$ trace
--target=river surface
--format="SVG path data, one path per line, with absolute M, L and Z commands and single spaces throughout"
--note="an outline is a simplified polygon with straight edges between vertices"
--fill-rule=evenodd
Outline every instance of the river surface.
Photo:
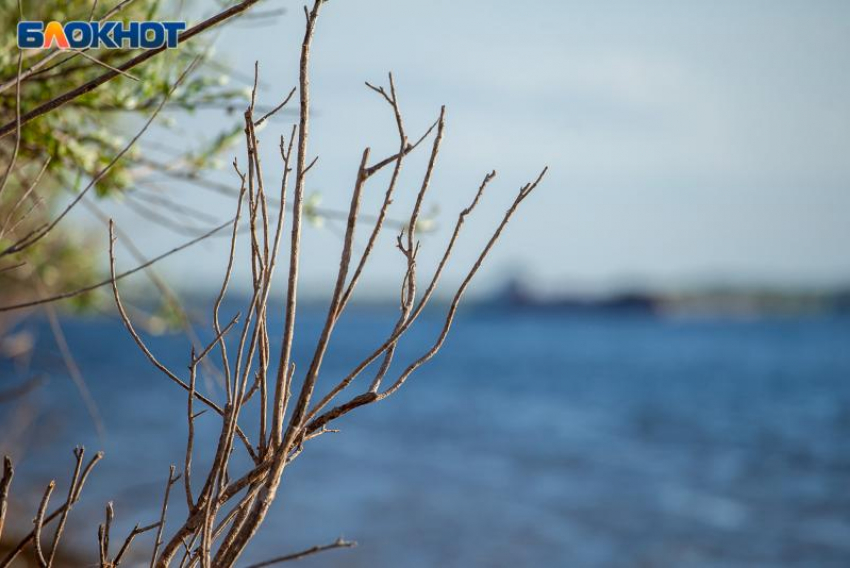
M 850 318 L 844 316 L 732 319 L 691 319 L 622 314 L 529 313 L 470 308 L 462 311 L 443 351 L 394 397 L 338 421 L 342 431 L 313 440 L 285 474 L 282 492 L 247 559 L 258 561 L 343 537 L 359 541 L 357 549 L 329 552 L 302 562 L 304 567 L 724 567 L 751 566 L 850 567 Z M 156 520 L 168 466 L 183 464 L 186 394 L 151 368 L 116 320 L 104 317 L 63 319 L 68 340 L 102 416 L 106 434 L 99 438 L 80 396 L 64 369 L 46 321 L 32 320 L 24 325 L 36 335 L 36 349 L 29 368 L 1 367 L 10 382 L 43 372 L 48 382 L 24 400 L 0 405 L 0 438 L 19 463 L 19 491 L 12 510 L 29 523 L 44 483 L 55 477 L 63 489 L 70 473 L 72 447 L 78 443 L 107 452 L 85 491 L 70 537 L 81 550 L 96 551 L 96 524 L 107 499 L 115 502 L 117 534 Z M 379 343 L 391 327 L 394 314 L 388 309 L 357 307 L 346 316 L 332 342 L 319 385 L 320 394 Z M 396 361 L 406 364 L 427 348 L 442 326 L 440 312 L 427 313 L 400 349 Z M 325 314 L 309 307 L 299 319 L 296 359 L 303 373 Z M 179 335 L 146 337 L 152 349 L 165 363 L 182 372 L 188 360 L 187 340 Z M 198 446 L 217 432 L 217 419 L 211 413 L 199 418 Z M 176 486 L 170 517 L 182 515 L 182 485 Z M 138 539 L 138 551 L 149 555 L 150 538 Z M 196 457 L 199 472 L 207 455 Z

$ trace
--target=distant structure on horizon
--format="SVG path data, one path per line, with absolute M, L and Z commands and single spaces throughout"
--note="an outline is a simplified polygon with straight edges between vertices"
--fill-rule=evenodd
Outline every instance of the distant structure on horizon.
M 626 290 L 597 295 L 568 292 L 552 294 L 544 294 L 536 291 L 518 278 L 510 278 L 498 292 L 480 304 L 487 308 L 554 313 L 620 313 L 640 315 L 731 316 L 830 314 L 850 314 L 850 287 L 833 290 L 814 291 L 810 290 L 781 290 L 773 288 L 714 287 L 678 292 L 659 292 L 636 290 Z
M 544 295 L 534 291 L 518 278 L 513 278 L 506 283 L 499 292 L 486 303 L 521 310 L 547 310 L 582 312 L 626 312 L 648 314 L 657 313 L 660 307 L 658 299 L 650 295 L 636 292 L 627 292 L 595 297 L 577 294 Z

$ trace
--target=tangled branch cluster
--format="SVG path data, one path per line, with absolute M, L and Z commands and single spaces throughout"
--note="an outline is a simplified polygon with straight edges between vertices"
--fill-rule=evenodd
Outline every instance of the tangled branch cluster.
M 114 555 L 109 542 L 114 513 L 110 504 L 98 532 L 100 566 L 119 566 L 139 533 L 156 530 L 150 566 L 229 567 L 235 564 L 262 525 L 277 494 L 287 466 L 300 456 L 307 442 L 330 431 L 335 420 L 360 408 L 394 395 L 417 369 L 429 361 L 443 346 L 464 293 L 522 202 L 537 188 L 547 170 L 519 191 L 452 297 L 441 330 L 429 348 L 396 374 L 391 374 L 397 346 L 431 300 L 464 226 L 496 174 L 486 174 L 467 207 L 459 213 L 449 240 L 429 280 L 419 277 L 417 226 L 443 141 L 446 117 L 444 107 L 429 130 L 413 142 L 408 138 L 392 74 L 386 87 L 366 84 L 390 106 L 398 132 L 398 151 L 374 162 L 366 147 L 354 177 L 339 266 L 328 311 L 308 368 L 299 377 L 292 359 L 295 335 L 305 182 L 317 160 L 309 160 L 310 104 L 310 50 L 323 1 L 316 0 L 311 9 L 305 8 L 306 27 L 300 56 L 298 121 L 278 145 L 284 170 L 276 199 L 285 205 L 291 191 L 291 219 L 286 219 L 286 206 L 272 211 L 260 157 L 257 127 L 270 116 L 255 117 L 257 71 L 252 98 L 243 118 L 247 165 L 232 162 L 241 185 L 234 219 L 226 225 L 232 228 L 225 276 L 212 310 L 213 341 L 192 352 L 187 374 L 182 375 L 162 364 L 137 332 L 120 298 L 115 253 L 115 226 L 110 222 L 110 280 L 115 303 L 126 329 L 152 365 L 187 392 L 186 415 L 188 434 L 182 473 L 172 465 L 158 522 L 135 527 Z M 390 333 L 373 351 L 324 393 L 318 393 L 323 362 L 335 328 L 350 301 L 383 229 L 407 157 L 431 138 L 428 161 L 412 208 L 405 217 L 405 228 L 397 235 L 396 246 L 405 260 L 397 319 Z M 49 485 L 38 508 L 34 528 L 0 564 L 7 567 L 21 551 L 32 544 L 41 567 L 51 566 L 68 516 L 100 454 L 83 466 L 84 451 L 78 448 L 71 487 L 64 503 L 48 513 L 54 483 Z M 223 322 L 219 312 L 227 293 L 242 226 L 250 243 L 251 297 L 243 314 Z M 282 340 L 278 350 L 269 341 L 269 299 L 287 221 L 290 225 L 287 284 Z M 194 471 L 195 425 L 199 406 L 220 416 L 221 424 L 211 465 L 202 472 Z M 391 171 L 380 208 L 371 218 L 366 246 L 358 255 L 354 250 L 355 233 L 361 220 L 361 197 L 372 176 L 389 167 Z M 224 402 L 219 403 L 197 391 L 198 365 L 213 357 L 219 357 L 225 384 Z M 182 479 L 188 513 L 166 532 L 167 507 L 175 485 Z M 352 544 L 343 540 L 255 565 L 265 566 Z M 13 470 L 9 460 L 0 488 L 0 532 Z M 257 434 L 254 440 L 243 431 L 245 410 L 257 408 Z M 355 381 L 371 367 L 376 373 L 353 395 Z M 248 467 L 238 468 L 232 459 L 238 450 L 250 458 Z M 56 521 L 50 547 L 45 545 L 45 528 Z M 281 110 L 294 96 L 296 89 L 271 112 Z

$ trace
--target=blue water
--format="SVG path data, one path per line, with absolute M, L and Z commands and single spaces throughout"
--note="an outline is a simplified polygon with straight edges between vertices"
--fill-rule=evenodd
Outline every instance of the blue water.
M 850 317 L 769 318 L 748 320 L 672 319 L 623 315 L 522 314 L 470 308 L 461 313 L 444 350 L 396 396 L 339 421 L 342 432 L 316 439 L 286 473 L 282 493 L 247 560 L 260 560 L 344 537 L 361 543 L 355 550 L 330 552 L 303 562 L 302 566 L 391 567 L 801 566 L 850 567 Z M 117 320 L 69 319 L 62 324 L 105 421 L 107 436 L 99 440 L 78 394 L 65 373 L 45 322 L 27 323 L 39 340 L 29 371 L 3 368 L 5 378 L 43 371 L 51 380 L 24 403 L 0 405 L 2 440 L 20 462 L 21 478 L 44 483 L 54 476 L 66 483 L 74 443 L 107 451 L 76 514 L 83 525 L 71 533 L 79 547 L 95 551 L 95 528 L 106 500 L 115 500 L 118 532 L 155 519 L 169 463 L 182 464 L 186 426 L 184 392 L 149 367 Z M 376 346 L 392 324 L 392 311 L 360 308 L 348 314 L 333 341 L 319 389 L 322 393 L 356 361 Z M 427 313 L 396 359 L 405 363 L 428 347 L 442 325 L 439 312 Z M 151 348 L 172 368 L 184 369 L 189 356 L 185 338 L 172 335 L 149 338 Z M 297 361 L 306 369 L 310 344 L 325 314 L 308 309 L 300 319 Z M 32 409 L 34 424 L 20 436 L 9 426 Z M 32 510 L 16 508 L 29 521 L 41 490 L 34 485 L 26 497 Z M 209 415 L 200 418 L 201 437 L 217 431 L 217 419 Z M 177 488 L 171 515 L 181 515 L 182 492 Z M 140 552 L 147 552 L 150 540 L 138 539 Z

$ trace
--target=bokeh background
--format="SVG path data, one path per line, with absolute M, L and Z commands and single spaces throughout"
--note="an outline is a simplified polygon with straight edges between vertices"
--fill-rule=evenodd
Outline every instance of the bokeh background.
M 448 130 L 426 209 L 431 228 L 422 238 L 421 266 L 432 268 L 457 211 L 467 205 L 484 172 L 499 172 L 446 273 L 440 299 L 452 294 L 519 186 L 548 164 L 551 174 L 521 210 L 475 282 L 443 352 L 395 397 L 342 420 L 340 434 L 319 439 L 288 472 L 283 494 L 250 555 L 254 561 L 344 536 L 361 542 L 358 548 L 304 560 L 304 566 L 848 566 L 850 556 L 850 254 L 850 4 L 841 1 L 599 2 L 411 2 L 331 0 L 320 17 L 314 50 L 312 152 L 320 158 L 307 185 L 311 203 L 345 210 L 363 146 L 378 156 L 395 152 L 395 126 L 387 105 L 362 83 L 384 83 L 393 70 L 409 132 L 424 132 L 446 104 Z M 99 433 L 89 407 L 65 368 L 48 320 L 38 312 L 15 322 L 14 333 L 33 339 L 30 356 L 0 362 L 3 378 L 13 385 L 36 374 L 45 378 L 27 397 L 0 402 L 0 447 L 15 456 L 31 485 L 15 506 L 26 523 L 45 482 L 70 470 L 72 445 L 107 451 L 80 510 L 81 518 L 100 518 L 103 502 L 114 499 L 120 531 L 155 517 L 169 463 L 183 462 L 184 395 L 148 366 L 113 314 L 106 309 L 61 317 L 66 337 L 103 423 Z M 303 19 L 297 3 L 265 2 L 249 17 L 224 28 L 214 45 L 230 86 L 247 89 L 258 60 L 261 102 L 272 107 L 295 85 Z M 335 336 L 324 377 L 326 386 L 381 341 L 393 324 L 404 262 L 386 233 L 362 282 L 358 301 Z M 305 368 L 336 273 L 341 224 L 320 214 L 306 230 L 296 360 Z M 224 269 L 225 239 L 211 239 L 156 266 L 203 328 Z M 240 118 L 242 109 L 213 108 L 173 115 L 174 126 L 154 129 L 142 142 L 145 153 L 158 161 L 208 140 Z M 159 211 L 192 230 L 231 217 L 234 199 L 154 173 L 147 188 L 206 213 L 206 220 Z M 145 254 L 153 256 L 186 240 L 186 235 L 155 223 L 119 195 L 100 203 Z M 146 337 L 161 359 L 179 368 L 188 360 L 188 340 L 151 316 Z M 438 335 L 445 306 L 437 306 L 400 347 L 399 361 L 415 358 Z M 69 221 L 104 268 L 107 235 L 101 222 L 79 209 Z M 261 131 L 267 180 L 279 178 L 277 140 L 294 118 L 283 112 Z M 405 211 L 414 198 L 424 161 L 409 162 L 393 211 Z M 141 314 L 157 303 L 156 292 L 140 277 L 122 284 Z M 242 310 L 250 272 L 244 256 L 226 311 Z M 94 550 L 94 522 L 72 532 L 81 550 Z M 212 182 L 235 187 L 235 176 L 227 167 L 203 173 Z M 185 8 L 188 20 L 213 12 L 216 7 L 200 1 Z M 383 192 L 377 179 L 363 206 L 375 211 Z M 238 144 L 221 155 L 224 162 L 245 152 Z M 134 262 L 119 245 L 119 265 L 129 269 Z M 214 433 L 214 419 L 205 416 L 201 433 Z

